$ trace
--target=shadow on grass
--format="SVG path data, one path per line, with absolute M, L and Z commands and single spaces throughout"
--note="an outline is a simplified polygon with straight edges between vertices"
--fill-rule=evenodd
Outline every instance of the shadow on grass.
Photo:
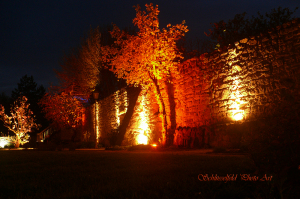
M 248 173 L 253 173 L 255 168 L 251 161 L 248 157 L 240 155 L 233 155 L 201 154 L 196 151 L 160 152 L 158 153 L 144 149 L 141 153 L 137 150 L 129 151 L 124 150 L 120 151 L 0 151 L 1 162 L 0 167 L 1 175 L 0 188 L 1 186 L 0 198 L 119 198 L 254 198 L 255 189 L 260 182 L 241 181 L 239 176 L 236 181 L 229 182 L 207 181 L 200 181 L 198 178 L 199 174 L 203 174 L 225 176 L 228 174 L 234 174 L 238 175 Z M 267 181 L 261 184 L 267 185 Z

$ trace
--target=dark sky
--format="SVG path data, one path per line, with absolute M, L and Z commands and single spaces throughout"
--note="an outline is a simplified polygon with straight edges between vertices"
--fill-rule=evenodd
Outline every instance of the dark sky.
M 204 1 L 200 0 L 159 0 L 155 1 L 123 0 L 0 0 L 0 72 L 1 76 L 0 81 L 0 91 L 10 95 L 12 90 L 17 87 L 17 84 L 22 76 L 26 75 L 32 75 L 38 84 L 42 84 L 47 88 L 52 83 L 57 84 L 57 80 L 53 69 L 60 69 L 60 64 L 62 57 L 72 49 L 80 44 L 81 39 L 88 31 L 91 27 L 102 26 L 113 23 L 120 27 L 132 26 L 132 20 L 135 16 L 134 5 L 140 4 L 143 10 L 145 9 L 144 5 L 151 2 L 159 5 L 160 15 L 160 27 L 165 27 L 168 23 L 177 24 L 185 20 L 189 30 L 188 37 L 205 39 L 204 33 L 211 27 L 210 23 L 233 18 L 235 14 L 247 12 L 249 16 L 254 15 L 259 11 L 261 13 L 270 12 L 270 10 L 279 6 L 293 10 L 300 5 L 300 0 L 208 0 Z M 298 9 L 294 17 L 300 17 L 300 12 Z

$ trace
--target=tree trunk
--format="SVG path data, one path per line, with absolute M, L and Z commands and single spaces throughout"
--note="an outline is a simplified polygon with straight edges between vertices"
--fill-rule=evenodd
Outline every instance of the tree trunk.
M 16 139 L 15 148 L 19 148 L 20 144 L 20 140 L 19 136 L 16 136 Z
M 161 142 L 163 146 L 166 146 L 167 142 L 166 144 L 167 125 L 167 122 L 165 106 L 159 86 L 157 82 L 157 79 L 151 77 L 150 73 L 148 71 L 148 74 L 153 83 L 155 87 L 156 96 L 158 100 L 159 106 L 161 110 L 159 111 L 163 114 L 162 117 L 162 138 Z
M 167 145 L 173 145 L 174 137 L 175 130 L 177 125 L 176 120 L 176 108 L 174 94 L 174 87 L 172 83 L 170 83 L 166 82 L 167 92 L 169 104 L 170 112 L 170 128 L 168 129 L 167 136 Z M 172 76 L 171 79 L 169 80 L 172 80 Z

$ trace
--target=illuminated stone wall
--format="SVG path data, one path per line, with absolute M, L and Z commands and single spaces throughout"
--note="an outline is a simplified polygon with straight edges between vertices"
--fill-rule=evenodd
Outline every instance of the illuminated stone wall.
M 198 127 L 206 124 L 211 126 L 210 138 L 211 145 L 218 146 L 237 146 L 241 134 L 233 133 L 232 126 L 237 121 L 243 122 L 256 120 L 260 118 L 267 117 L 276 107 L 284 99 L 294 99 L 299 100 L 300 62 L 300 20 L 298 19 L 284 25 L 266 33 L 254 37 L 246 38 L 238 42 L 233 46 L 210 53 L 187 61 L 182 64 L 182 77 L 174 80 L 177 126 Z M 233 140 L 233 144 L 229 142 Z
M 103 99 L 98 101 L 98 103 L 94 103 L 90 108 L 90 114 L 92 115 L 91 120 L 92 118 L 93 132 L 93 136 L 90 137 L 95 140 L 97 126 L 98 124 L 99 138 L 99 143 L 103 144 L 104 145 L 109 145 L 109 137 L 112 132 L 119 127 L 120 123 L 123 119 L 125 112 L 126 114 L 128 104 L 127 93 L 125 88 L 124 88 L 117 91 L 111 95 Z M 97 112 L 98 118 L 98 122 L 96 122 L 95 112 Z
M 134 108 L 134 112 L 132 116 L 129 124 L 126 130 L 125 138 L 123 141 L 123 145 L 129 145 L 142 144 L 140 136 L 147 136 L 147 144 L 152 144 L 150 143 L 156 142 L 157 143 L 161 135 L 161 123 L 159 115 L 159 108 L 154 95 L 148 91 L 147 93 L 142 91 L 138 97 L 137 101 Z
M 210 122 L 210 109 L 209 104 L 210 94 L 208 88 L 208 84 L 206 80 L 205 73 L 202 71 L 206 70 L 206 66 L 200 61 L 200 59 L 193 58 L 183 63 L 181 67 L 181 76 L 173 81 L 175 105 L 176 107 L 176 121 L 177 127 L 181 126 L 182 127 L 196 127 L 209 124 Z
M 299 89 L 300 47 L 300 32 L 299 21 L 296 20 L 265 34 L 245 39 L 235 43 L 235 47 L 230 48 L 222 51 L 213 53 L 207 56 L 203 61 L 210 66 L 207 72 L 214 75 L 209 80 L 210 86 L 209 90 L 211 94 L 210 104 L 212 111 L 212 119 L 215 121 L 232 121 L 232 115 L 234 104 L 239 99 L 240 110 L 244 112 L 244 119 L 251 120 L 266 116 L 272 112 L 276 106 L 282 99 L 297 95 Z
M 99 131 L 99 144 L 106 146 L 111 146 L 113 133 L 119 133 L 118 129 L 122 123 L 122 122 L 129 107 L 130 97 L 133 98 L 135 97 L 128 95 L 136 95 L 136 92 L 132 92 L 128 93 L 126 88 L 122 88 L 111 95 L 105 98 L 100 100 L 92 105 L 89 109 L 89 113 L 91 122 L 89 122 L 89 126 L 93 125 L 92 134 L 90 130 L 89 133 L 92 135 L 88 135 L 90 141 L 95 141 L 97 129 L 97 124 Z M 128 126 L 126 129 L 126 133 L 123 140 L 122 145 L 134 145 L 143 143 L 143 142 L 148 144 L 151 142 L 159 139 L 159 134 L 161 125 L 158 118 L 158 106 L 154 100 L 153 102 L 153 97 L 150 92 L 147 93 L 143 92 L 139 96 L 134 106 L 134 110 Z M 147 141 L 143 140 L 144 135 Z M 96 110 L 98 105 L 98 111 Z M 98 118 L 95 117 L 96 114 Z M 98 122 L 95 121 L 98 119 Z
M 207 145 L 213 146 L 238 147 L 241 137 L 241 131 L 246 131 L 241 124 L 238 128 L 235 124 L 245 122 L 253 121 L 269 115 L 283 99 L 294 99 L 299 100 L 300 80 L 300 20 L 298 19 L 277 28 L 266 33 L 241 40 L 234 45 L 224 49 L 220 49 L 210 54 L 204 54 L 199 57 L 188 60 L 181 64 L 180 68 L 181 76 L 176 78 L 172 79 L 173 84 L 166 83 L 161 85 L 161 91 L 166 108 L 168 129 L 172 129 L 176 140 L 175 144 L 182 143 L 187 143 L 199 136 L 198 140 L 203 140 L 202 146 Z M 123 144 L 135 144 L 135 138 L 139 131 L 144 131 L 144 127 L 148 129 L 146 133 L 149 139 L 156 142 L 161 135 L 161 116 L 154 93 L 150 91 L 146 93 L 141 92 L 134 109 L 133 115 L 127 128 Z M 128 100 L 123 89 L 99 102 L 99 110 L 101 139 L 105 140 L 105 136 L 118 127 L 126 110 Z

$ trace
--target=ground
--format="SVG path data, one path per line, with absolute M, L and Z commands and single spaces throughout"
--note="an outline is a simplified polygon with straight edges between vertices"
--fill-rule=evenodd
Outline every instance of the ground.
M 207 154 L 203 150 L 181 151 L 139 151 L 105 151 L 101 150 L 69 151 L 35 151 L 29 150 L 25 151 L 5 150 L 0 150 L 0 157 L 1 161 L 0 168 L 0 198 L 120 198 L 223 198 L 227 195 L 231 198 L 253 198 L 253 188 L 262 183 L 261 182 L 245 181 L 241 181 L 240 174 L 254 173 L 255 169 L 252 161 L 246 155 L 226 154 L 215 154 L 211 153 Z M 225 176 L 228 174 L 238 174 L 237 180 L 225 183 L 216 181 L 202 182 L 198 179 L 199 174 L 203 174 Z M 266 185 L 269 182 L 262 182 Z

